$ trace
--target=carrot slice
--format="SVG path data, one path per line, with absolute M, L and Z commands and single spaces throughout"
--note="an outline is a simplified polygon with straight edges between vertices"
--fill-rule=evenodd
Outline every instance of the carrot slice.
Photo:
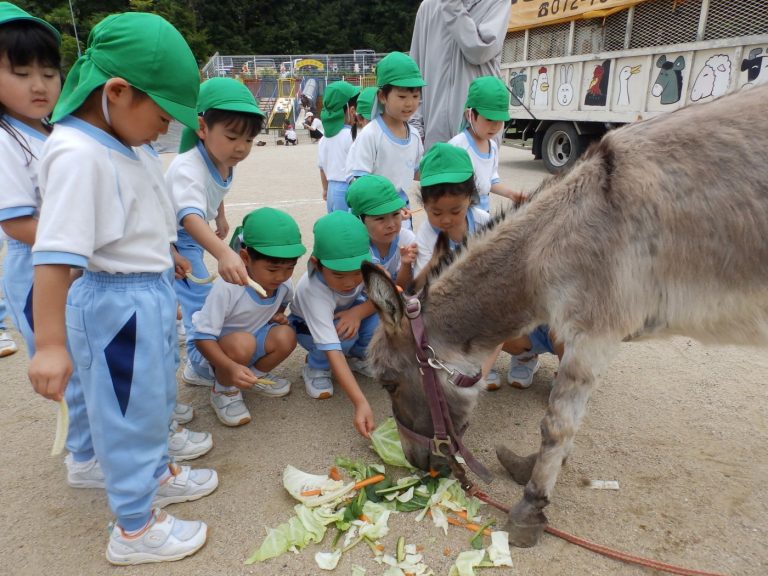
M 375 484 L 384 480 L 385 476 L 382 474 L 378 474 L 360 481 L 355 484 L 354 489 L 358 490 L 367 486 Z
M 332 467 L 329 472 L 329 476 L 332 480 L 337 481 L 341 480 L 341 475 L 336 467 Z
M 313 490 L 309 490 L 303 491 L 299 494 L 303 497 L 308 497 L 312 496 L 321 495 L 323 490 L 319 489 L 311 489 Z
M 358 520 L 368 523 L 371 523 L 371 521 L 365 514 L 361 514 L 358 518 Z

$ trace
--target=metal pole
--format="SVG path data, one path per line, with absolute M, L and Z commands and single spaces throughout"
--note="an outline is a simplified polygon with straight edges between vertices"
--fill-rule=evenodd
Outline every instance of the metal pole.
M 708 17 L 708 13 L 710 4 L 710 0 L 702 0 L 701 10 L 696 39 L 698 41 L 704 40 L 705 35 L 706 31 L 706 26 Z
M 69 0 L 69 6 L 73 27 L 77 47 L 78 57 L 82 56 L 81 55 L 81 50 L 78 35 L 74 12 L 73 9 L 72 0 Z
M 624 43 L 623 47 L 625 50 L 630 48 L 634 16 L 635 7 L 631 6 L 627 12 L 627 19 L 626 23 Z

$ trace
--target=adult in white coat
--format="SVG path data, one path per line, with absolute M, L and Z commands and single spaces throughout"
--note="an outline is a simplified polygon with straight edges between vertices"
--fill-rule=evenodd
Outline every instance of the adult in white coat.
M 418 64 L 426 84 L 422 92 L 422 102 L 420 108 L 411 121 L 425 138 L 425 150 L 436 142 L 446 142 L 459 132 L 469 85 L 474 78 L 489 75 L 500 76 L 500 57 L 509 22 L 511 6 L 510 0 L 424 0 L 418 10 L 414 27 L 410 55 Z

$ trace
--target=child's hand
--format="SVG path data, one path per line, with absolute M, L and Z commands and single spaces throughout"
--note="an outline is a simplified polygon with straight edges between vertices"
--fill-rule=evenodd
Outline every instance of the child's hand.
M 226 250 L 222 255 L 218 261 L 218 273 L 224 280 L 230 283 L 240 285 L 246 285 L 248 276 L 244 263 L 238 254 L 231 250 Z
M 285 314 L 281 312 L 277 312 L 270 320 L 270 322 L 271 322 L 283 325 L 286 325 L 290 322 Z
M 192 271 L 192 267 L 190 261 L 179 253 L 174 249 L 172 252 L 174 263 L 174 271 L 176 279 L 184 279 L 187 273 L 189 273 Z
M 403 207 L 402 209 L 401 207 L 401 212 L 403 220 L 407 220 L 411 218 L 412 216 L 412 211 L 407 208 Z
M 28 375 L 35 392 L 51 400 L 58 401 L 63 398 L 65 389 L 73 370 L 71 359 L 65 346 L 56 345 L 38 349 L 29 364 Z
M 343 340 L 347 340 L 353 338 L 357 333 L 361 324 L 361 320 L 355 309 L 350 309 L 341 311 L 335 314 L 334 318 L 337 319 L 336 326 L 337 335 Z
M 375 428 L 375 425 L 373 413 L 370 406 L 366 400 L 364 400 L 355 406 L 354 419 L 354 426 L 360 435 L 368 439 L 370 434 Z
M 224 386 L 234 386 L 241 389 L 249 389 L 253 387 L 256 382 L 257 378 L 247 367 L 234 362 L 223 367 L 216 369 L 216 379 Z
M 417 244 L 413 242 L 412 244 L 398 248 L 400 249 L 401 264 L 406 264 L 411 265 L 416 261 L 418 253 Z
M 226 218 L 222 213 L 215 218 L 216 230 L 216 235 L 219 239 L 224 240 L 227 238 L 230 228 L 228 222 Z

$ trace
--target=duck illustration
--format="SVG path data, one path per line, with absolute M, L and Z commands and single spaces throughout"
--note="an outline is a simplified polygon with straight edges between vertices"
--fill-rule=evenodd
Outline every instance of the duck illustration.
M 630 104 L 629 93 L 629 79 L 634 75 L 638 74 L 641 68 L 640 64 L 635 66 L 625 66 L 620 70 L 619 81 L 619 93 L 617 101 L 617 105 L 622 106 L 627 106 Z

